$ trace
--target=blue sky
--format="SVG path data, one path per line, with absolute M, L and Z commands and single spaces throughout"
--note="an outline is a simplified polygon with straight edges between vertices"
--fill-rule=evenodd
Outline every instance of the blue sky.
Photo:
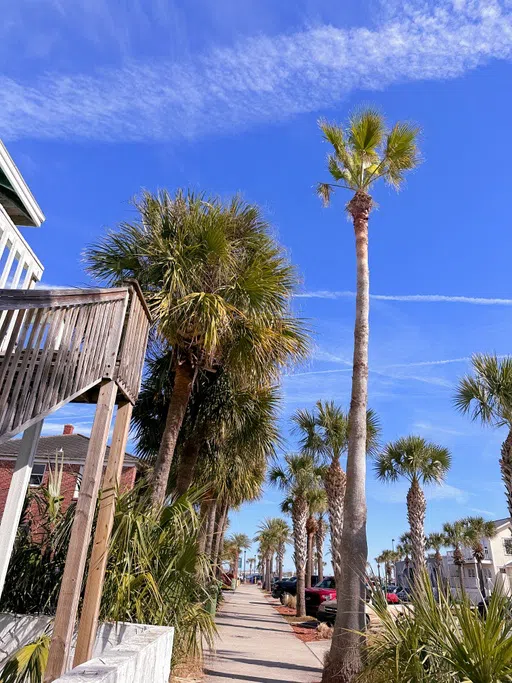
M 365 1 L 334 3 L 323 0 L 129 0 L 123 4 L 107 0 L 10 0 L 5 5 L 0 33 L 0 132 L 48 218 L 41 229 L 25 229 L 25 235 L 45 265 L 44 281 L 51 285 L 78 285 L 88 282 L 80 264 L 80 251 L 106 228 L 132 215 L 128 200 L 142 188 L 189 186 L 227 196 L 240 190 L 248 200 L 261 204 L 302 275 L 302 295 L 294 304 L 315 330 L 312 361 L 284 380 L 283 426 L 296 408 L 312 406 L 319 397 L 348 405 L 354 300 L 354 252 L 352 231 L 344 213 L 345 196 L 339 195 L 326 210 L 314 195 L 314 183 L 326 178 L 324 145 L 315 124 L 320 116 L 342 121 L 360 103 L 374 102 L 391 121 L 402 117 L 421 125 L 423 165 L 412 174 L 400 195 L 383 186 L 376 191 L 377 210 L 372 214 L 370 233 L 371 292 L 370 404 L 382 419 L 384 441 L 413 432 L 451 448 L 454 463 L 446 486 L 428 492 L 427 531 L 447 520 L 474 513 L 496 518 L 507 514 L 498 467 L 501 434 L 469 423 L 452 409 L 453 388 L 473 351 L 508 353 L 511 316 L 509 191 L 512 23 L 511 0 Z M 405 487 L 379 485 L 368 477 L 370 558 L 405 531 Z M 261 501 L 232 516 L 232 530 L 253 533 L 261 518 L 277 514 L 280 493 L 266 489 Z M 91 412 L 82 406 L 66 408 L 47 421 L 46 431 L 59 432 L 63 422 L 72 421 L 84 432 L 90 427 Z

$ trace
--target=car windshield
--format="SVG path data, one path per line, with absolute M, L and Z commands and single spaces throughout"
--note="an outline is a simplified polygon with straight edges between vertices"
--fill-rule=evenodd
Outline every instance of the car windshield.
M 335 588 L 335 582 L 333 578 L 327 578 L 315 585 L 315 588 L 319 588 L 328 589 Z

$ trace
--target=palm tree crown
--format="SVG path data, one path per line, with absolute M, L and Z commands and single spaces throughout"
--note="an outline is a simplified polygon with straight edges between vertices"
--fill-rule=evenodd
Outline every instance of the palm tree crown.
M 501 448 L 500 468 L 506 491 L 507 504 L 510 516 L 512 517 L 512 357 L 499 358 L 495 355 L 477 354 L 472 357 L 473 375 L 466 375 L 459 382 L 454 400 L 456 408 L 464 414 L 468 414 L 473 421 L 480 420 L 483 424 L 497 427 L 508 426 L 508 434 Z
M 442 482 L 451 464 L 451 455 L 447 449 L 428 442 L 420 436 L 409 436 L 399 439 L 393 443 L 388 444 L 382 454 L 377 457 L 375 468 L 377 478 L 383 481 L 395 482 L 402 476 L 411 482 L 416 479 L 423 484 L 436 483 Z
M 383 452 L 378 457 L 375 464 L 375 472 L 379 480 L 395 482 L 402 476 L 411 483 L 407 496 L 407 512 L 410 529 L 412 545 L 412 554 L 415 570 L 420 571 L 425 569 L 425 546 L 424 525 L 426 509 L 426 500 L 420 484 L 439 483 L 443 480 L 451 462 L 451 457 L 448 449 L 439 446 L 417 436 L 407 436 L 387 445 Z
M 352 116 L 346 129 L 341 126 L 323 121 L 319 124 L 324 135 L 324 139 L 332 145 L 334 152 L 328 155 L 328 169 L 335 183 L 318 183 L 317 192 L 324 202 L 329 203 L 333 188 L 339 187 L 357 192 L 368 193 L 372 184 L 381 178 L 397 189 L 403 183 L 405 172 L 414 169 L 420 162 L 417 140 L 419 132 L 419 128 L 406 122 L 397 122 L 390 131 L 386 130 L 385 122 L 379 111 L 369 108 L 358 111 Z

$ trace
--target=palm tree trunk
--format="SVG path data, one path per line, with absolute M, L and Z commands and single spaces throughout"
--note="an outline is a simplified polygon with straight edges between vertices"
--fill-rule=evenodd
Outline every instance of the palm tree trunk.
M 208 508 L 207 525 L 206 538 L 205 551 L 206 555 L 211 556 L 212 552 L 214 536 L 216 514 L 217 508 L 217 504 L 216 500 L 211 500 Z
M 481 594 L 484 599 L 486 598 L 486 592 L 485 581 L 483 573 L 482 561 L 478 555 L 476 558 L 479 584 Z
M 200 439 L 196 438 L 187 439 L 180 456 L 176 478 L 176 483 L 175 488 L 177 495 L 182 495 L 187 492 L 192 484 L 194 478 L 196 465 L 199 457 L 200 449 Z
M 233 569 L 233 573 L 235 582 L 237 581 L 238 577 L 238 572 L 239 562 L 240 552 L 238 549 L 235 556 L 235 560 Z
M 361 649 L 364 641 L 365 619 L 365 595 L 364 580 L 368 553 L 366 527 L 367 512 L 366 501 L 366 420 L 368 385 L 369 297 L 368 221 L 373 199 L 366 193 L 358 190 L 346 208 L 353 217 L 356 245 L 357 279 L 352 386 L 349 416 L 349 434 L 346 487 L 341 552 L 341 557 L 350 559 L 342 564 L 338 595 L 338 608 L 330 650 L 323 673 L 322 683 L 349 683 L 359 674 L 362 664 Z
M 283 577 L 283 565 L 284 559 L 285 547 L 283 543 L 280 543 L 278 547 L 277 555 L 278 567 L 278 580 L 281 581 Z
M 418 479 L 414 476 L 407 495 L 407 515 L 410 528 L 413 566 L 416 577 L 421 577 L 426 570 L 424 524 L 426 509 L 426 502 L 424 494 L 419 484 Z
M 204 553 L 206 548 L 207 536 L 208 522 L 208 518 L 209 502 L 204 500 L 200 505 L 199 520 L 200 527 L 199 525 L 198 542 L 198 549 L 199 553 Z
M 328 507 L 331 541 L 331 556 L 336 584 L 341 586 L 341 569 L 342 563 L 341 546 L 343 526 L 343 511 L 345 495 L 346 476 L 337 458 L 334 458 L 327 471 L 324 482 L 328 503 Z
M 294 556 L 296 569 L 297 583 L 296 606 L 296 616 L 301 617 L 306 616 L 305 605 L 305 570 L 307 558 L 307 549 L 306 526 L 308 511 L 308 507 L 306 501 L 300 498 L 296 498 L 292 507 L 292 518 L 294 542 Z
M 170 471 L 176 445 L 191 394 L 194 380 L 194 371 L 190 363 L 185 362 L 176 366 L 174 385 L 167 414 L 166 422 L 157 458 L 154 466 L 152 486 L 152 505 L 156 508 L 163 504 L 165 500 Z
M 323 550 L 325 534 L 324 533 L 324 526 L 323 521 L 320 521 L 318 525 L 317 531 L 315 536 L 316 546 L 317 571 L 318 575 L 318 580 L 319 582 L 323 581 L 324 576 L 323 567 Z
M 314 534 L 310 532 L 307 535 L 307 560 L 306 567 L 305 588 L 311 588 L 312 582 L 313 567 L 314 547 Z
M 220 561 L 220 553 L 221 545 L 225 531 L 228 512 L 228 507 L 227 503 L 223 503 L 218 511 L 212 556 L 212 563 L 214 567 L 218 565 Z
M 512 427 L 509 431 L 507 436 L 501 447 L 501 452 L 500 467 L 503 481 L 505 485 L 506 493 L 507 505 L 510 519 L 512 516 Z
M 461 563 L 462 564 L 458 564 L 458 569 L 460 586 L 462 596 L 465 592 L 464 582 L 463 575 L 463 564 Z

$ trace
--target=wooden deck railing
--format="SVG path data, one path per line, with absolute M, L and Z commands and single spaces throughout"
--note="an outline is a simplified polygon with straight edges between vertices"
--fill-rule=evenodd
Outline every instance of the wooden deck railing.
M 105 378 L 114 379 L 126 398 L 133 404 L 137 397 L 150 319 L 149 312 L 137 285 L 113 289 L 67 290 L 0 290 L 0 435 L 0 444 L 53 412 L 66 403 L 82 398 Z

